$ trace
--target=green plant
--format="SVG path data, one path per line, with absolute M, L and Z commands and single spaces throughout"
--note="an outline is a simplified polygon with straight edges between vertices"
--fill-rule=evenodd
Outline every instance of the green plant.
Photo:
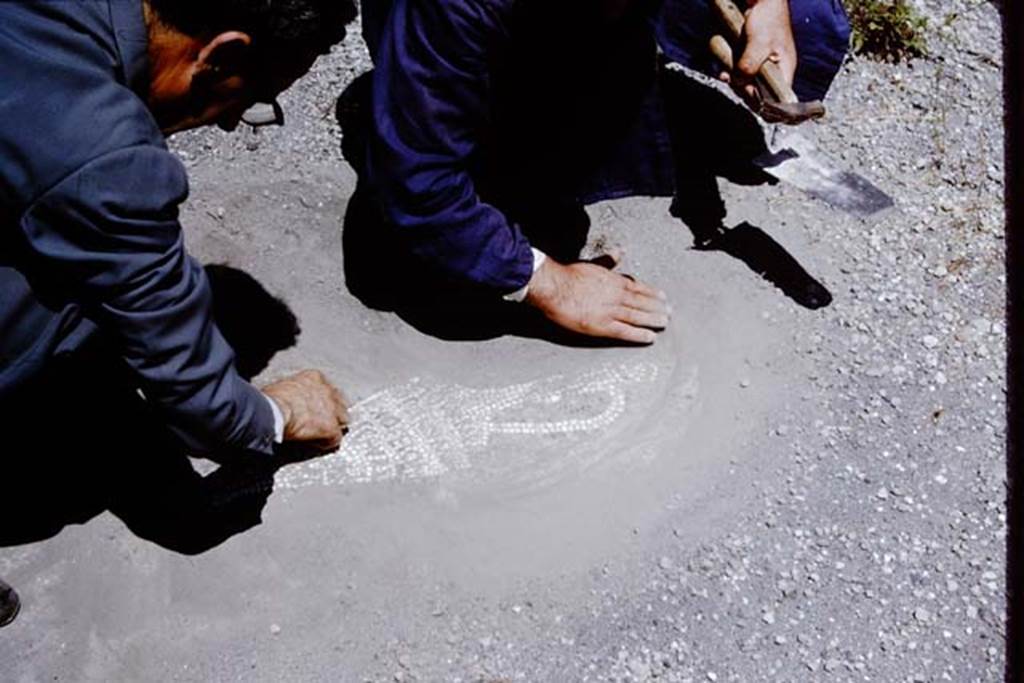
M 907 0 L 847 0 L 846 4 L 852 27 L 854 52 L 876 59 L 895 63 L 902 60 L 926 55 L 925 31 L 928 24 L 927 19 L 919 14 Z

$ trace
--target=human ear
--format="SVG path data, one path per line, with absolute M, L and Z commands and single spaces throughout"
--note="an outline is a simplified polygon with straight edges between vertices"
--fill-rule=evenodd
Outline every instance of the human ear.
M 243 75 L 249 58 L 252 39 L 248 34 L 236 31 L 229 31 L 217 35 L 203 46 L 196 58 L 195 67 L 195 78 L 199 78 L 208 86 L 235 76 Z

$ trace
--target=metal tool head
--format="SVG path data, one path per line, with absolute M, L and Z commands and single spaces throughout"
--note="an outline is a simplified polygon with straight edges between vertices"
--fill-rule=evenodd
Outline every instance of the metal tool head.
M 826 112 L 824 105 L 818 100 L 804 102 L 796 101 L 781 101 L 774 97 L 770 90 L 763 83 L 760 78 L 755 81 L 757 87 L 756 91 L 757 95 L 754 110 L 763 120 L 769 123 L 779 123 L 794 126 L 809 120 L 819 119 L 825 116 Z
M 755 158 L 754 164 L 769 174 L 792 185 L 833 206 L 859 216 L 870 216 L 894 205 L 893 199 L 866 179 L 856 173 L 837 169 L 824 153 L 820 152 L 811 141 L 794 131 L 788 131 L 779 135 L 770 147 L 772 151 Z

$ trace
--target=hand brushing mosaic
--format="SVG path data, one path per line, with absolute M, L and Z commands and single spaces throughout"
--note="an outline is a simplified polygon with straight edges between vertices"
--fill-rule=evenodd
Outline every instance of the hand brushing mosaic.
M 275 489 L 293 489 L 314 485 L 342 485 L 351 483 L 432 478 L 472 467 L 475 457 L 500 441 L 522 443 L 524 437 L 534 437 L 533 446 L 541 450 L 556 443 L 561 449 L 571 448 L 580 435 L 606 429 L 626 412 L 629 389 L 653 382 L 659 375 L 658 367 L 647 362 L 602 367 L 573 380 L 559 376 L 497 388 L 480 389 L 441 383 L 434 384 L 418 379 L 381 391 L 351 407 L 352 427 L 339 452 L 284 468 L 276 474 Z

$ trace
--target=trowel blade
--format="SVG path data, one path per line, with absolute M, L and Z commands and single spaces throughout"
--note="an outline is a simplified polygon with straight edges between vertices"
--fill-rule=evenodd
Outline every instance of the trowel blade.
M 754 159 L 754 164 L 769 174 L 802 190 L 808 194 L 838 208 L 859 216 L 869 216 L 894 205 L 892 198 L 858 174 L 836 168 L 826 156 L 816 148 L 810 140 L 793 131 L 779 135 L 773 147 L 776 151 L 766 153 Z

